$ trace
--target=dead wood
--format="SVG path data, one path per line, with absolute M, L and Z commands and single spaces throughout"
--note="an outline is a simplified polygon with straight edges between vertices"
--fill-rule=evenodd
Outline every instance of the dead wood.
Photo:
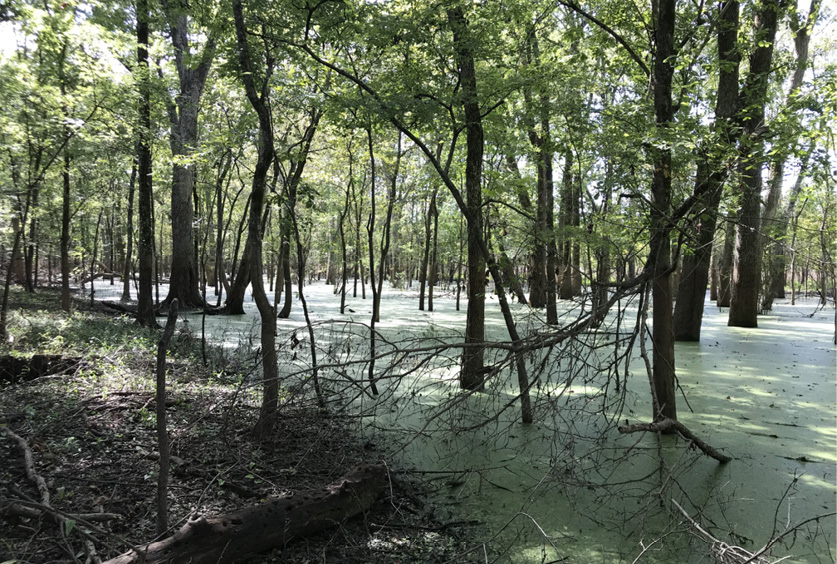
M 52 516 L 65 534 L 69 534 L 72 529 L 78 531 L 81 535 L 88 554 L 87 562 L 94 564 L 100 564 L 101 560 L 96 552 L 92 536 L 79 528 L 74 528 L 75 523 L 70 521 L 83 521 L 79 519 L 73 519 L 63 512 L 53 508 L 50 503 L 50 492 L 45 480 L 35 469 L 34 455 L 27 441 L 6 427 L 1 427 L 0 431 L 9 438 L 15 440 L 24 453 L 24 467 L 28 479 L 35 484 L 40 496 L 40 503 L 32 503 L 36 508 Z
M 50 508 L 38 507 L 24 500 L 17 500 L 0 498 L 0 515 L 8 517 L 20 517 L 34 519 L 40 519 L 44 514 L 54 517 L 59 514 Z M 121 514 L 98 512 L 96 513 L 87 513 L 69 514 L 71 519 L 78 522 L 82 521 L 91 522 L 102 522 L 114 520 L 120 520 L 124 518 Z
M 669 418 L 664 418 L 657 422 L 618 426 L 619 433 L 625 434 L 639 432 L 665 432 L 673 429 L 687 440 L 692 442 L 696 446 L 705 454 L 717 460 L 721 463 L 726 463 L 732 460 L 732 458 L 722 453 L 706 443 L 698 437 L 680 422 Z
M 288 498 L 275 499 L 259 505 L 215 517 L 201 517 L 190 521 L 171 537 L 141 547 L 142 555 L 133 550 L 110 560 L 104 564 L 117 564 L 187 562 L 194 564 L 208 564 L 236 562 L 248 556 L 282 546 L 295 539 L 301 538 L 337 524 L 370 508 L 385 490 L 388 482 L 385 466 L 377 465 L 360 465 L 340 480 L 322 489 L 300 493 Z

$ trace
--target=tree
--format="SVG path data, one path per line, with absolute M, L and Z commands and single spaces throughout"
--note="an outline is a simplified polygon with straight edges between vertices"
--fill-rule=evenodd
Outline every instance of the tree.
M 202 94 L 215 53 L 217 40 L 217 30 L 212 28 L 200 54 L 193 54 L 189 31 L 190 21 L 186 3 L 181 0 L 163 1 L 178 79 L 178 89 L 174 100 L 166 99 L 168 117 L 171 125 L 170 144 L 173 159 L 171 201 L 172 253 L 170 285 L 165 304 L 179 298 L 181 307 L 205 306 L 200 290 L 193 229 L 194 214 L 193 195 L 195 188 L 195 163 L 193 154 L 198 143 L 198 116 Z
M 672 160 L 670 147 L 658 146 L 652 149 L 654 170 L 652 185 L 652 204 L 650 216 L 650 227 L 651 237 L 648 261 L 653 267 L 652 288 L 653 310 L 653 378 L 654 420 L 667 419 L 676 420 L 674 336 L 672 325 L 672 305 L 670 233 L 672 228 L 670 223 L 672 191 Z M 656 126 L 663 131 L 672 125 L 674 114 L 671 95 L 672 87 L 674 48 L 674 34 L 676 15 L 676 0 L 659 0 L 654 16 L 655 27 L 654 78 L 654 105 Z
M 714 135 L 704 150 L 696 169 L 694 193 L 698 198 L 694 220 L 696 225 L 691 234 L 692 242 L 683 259 L 682 274 L 678 287 L 676 305 L 673 318 L 675 339 L 679 341 L 700 341 L 701 330 L 706 289 L 718 211 L 727 169 L 728 154 L 732 152 L 740 131 L 735 122 L 738 111 L 738 88 L 740 55 L 738 50 L 739 6 L 737 1 L 728 1 L 721 6 L 717 28 L 718 80 L 715 114 Z
M 261 347 L 263 382 L 263 396 L 259 419 L 255 429 L 256 435 L 265 436 L 271 432 L 275 424 L 278 395 L 278 370 L 275 343 L 276 324 L 275 311 L 268 299 L 264 288 L 262 254 L 262 219 L 266 192 L 267 174 L 275 156 L 272 121 L 268 104 L 270 89 L 270 77 L 273 71 L 274 60 L 269 50 L 264 53 L 264 73 L 260 78 L 251 59 L 247 27 L 241 0 L 233 0 L 233 9 L 240 76 L 247 98 L 257 115 L 259 124 L 258 157 L 252 181 L 248 234 L 250 267 L 250 282 L 261 320 Z
M 754 39 L 757 45 L 750 54 L 748 78 L 742 89 L 742 130 L 740 144 L 739 171 L 741 180 L 738 186 L 740 201 L 737 219 L 730 301 L 729 326 L 757 327 L 758 300 L 761 283 L 761 204 L 762 168 L 764 161 L 765 108 L 768 84 L 772 64 L 776 33 L 781 7 L 776 0 L 765 0 L 756 15 Z
M 153 327 L 157 326 L 152 297 L 152 277 L 154 257 L 153 246 L 152 201 L 153 195 L 151 141 L 151 100 L 150 67 L 148 57 L 149 33 L 149 9 L 147 0 L 136 0 L 136 9 L 137 65 L 135 69 L 135 79 L 139 94 L 137 136 L 138 211 L 139 225 L 138 249 L 139 269 L 137 320 L 142 325 Z

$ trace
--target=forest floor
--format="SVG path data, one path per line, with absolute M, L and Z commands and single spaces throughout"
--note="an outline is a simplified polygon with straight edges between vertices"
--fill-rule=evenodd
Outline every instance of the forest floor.
M 58 311 L 58 295 L 41 289 L 33 295 L 14 290 L 11 297 L 10 342 L 0 345 L 0 562 L 38 563 L 55 562 L 90 562 L 91 544 L 102 560 L 124 553 L 129 543 L 139 545 L 154 539 L 157 469 L 154 365 L 159 331 L 146 330 L 104 308 L 76 300 L 72 316 Z M 176 531 L 190 516 L 225 513 L 260 502 L 265 498 L 325 487 L 361 463 L 380 463 L 377 447 L 354 432 L 359 422 L 342 416 L 324 416 L 285 390 L 277 432 L 267 440 L 256 440 L 251 431 L 258 415 L 259 388 L 247 377 L 256 370 L 253 351 L 242 346 L 237 352 L 202 346 L 190 333 L 181 331 L 172 340 L 168 357 L 169 426 L 173 467 L 169 488 L 169 524 Z M 366 514 L 247 562 L 466 562 L 469 530 L 464 524 L 433 517 L 435 509 L 422 500 L 426 497 L 418 481 L 393 473 L 389 492 Z M 35 472 L 44 479 L 51 498 L 52 516 L 38 508 L 42 495 L 26 471 L 25 452 L 14 435 L 24 440 L 31 451 Z M 90 526 L 73 519 L 65 522 L 63 532 L 56 523 L 55 515 L 89 514 Z M 10 515 L 9 502 L 30 508 L 31 516 Z

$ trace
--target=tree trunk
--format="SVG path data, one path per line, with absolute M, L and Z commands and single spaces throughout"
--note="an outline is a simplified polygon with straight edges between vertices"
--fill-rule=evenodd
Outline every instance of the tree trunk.
M 164 535 L 168 529 L 168 512 L 167 495 L 170 452 L 170 448 L 167 431 L 166 392 L 166 359 L 168 346 L 176 326 L 178 310 L 178 301 L 176 297 L 171 303 L 167 320 L 164 331 L 157 345 L 156 368 L 156 419 L 157 441 L 159 456 L 159 468 L 157 490 L 157 510 L 156 529 L 157 535 Z
M 479 107 L 474 59 L 468 25 L 461 7 L 455 6 L 447 10 L 447 17 L 453 33 L 453 41 L 457 60 L 459 77 L 462 87 L 462 95 L 466 125 L 466 168 L 465 177 L 467 206 L 469 213 L 467 217 L 467 292 L 468 300 L 466 318 L 465 343 L 466 347 L 463 351 L 460 384 L 463 389 L 474 390 L 483 388 L 484 356 L 482 346 L 485 329 L 484 322 L 485 286 L 484 282 L 485 260 L 480 250 L 482 231 L 482 195 L 481 191 L 484 142 L 481 111 Z
M 675 339 L 679 341 L 700 341 L 703 312 L 718 211 L 726 172 L 726 162 L 706 156 L 698 164 L 694 192 L 697 197 L 695 227 L 692 234 L 691 252 L 685 254 L 682 263 L 682 277 L 678 287 L 676 305 L 674 313 L 674 327 Z M 739 4 L 735 1 L 728 1 L 721 10 L 721 19 L 718 29 L 718 56 L 720 65 L 715 116 L 714 132 L 719 141 L 732 150 L 738 138 L 738 129 L 733 122 L 738 108 L 738 89 L 740 57 L 737 46 L 739 19 Z
M 799 173 L 788 199 L 788 206 L 781 219 L 777 218 L 785 163 L 787 158 L 787 152 L 781 150 L 773 164 L 773 175 L 767 209 L 765 213 L 768 252 L 761 311 L 768 311 L 772 309 L 773 298 L 784 298 L 784 288 L 786 271 L 785 258 L 785 242 L 789 222 L 805 176 L 811 151 L 804 152 Z M 808 56 L 811 34 L 820 11 L 819 6 L 821 0 L 812 0 L 804 25 L 793 15 L 790 20 L 795 36 L 796 65 L 787 98 L 788 102 L 794 102 L 802 83 L 808 64 Z
M 669 217 L 671 206 L 671 152 L 669 148 L 657 147 L 654 151 L 654 171 L 652 188 L 650 260 L 653 264 L 653 380 L 655 405 L 653 415 L 654 422 L 666 419 L 677 420 L 675 388 L 675 363 L 672 313 L 670 231 Z M 654 96 L 655 120 L 659 128 L 667 128 L 673 120 L 671 93 L 673 69 L 671 60 L 674 55 L 674 32 L 676 12 L 676 0 L 659 0 L 657 5 L 655 38 L 656 46 L 654 65 Z
M 138 239 L 139 275 L 137 318 L 139 324 L 152 327 L 157 326 L 152 298 L 152 278 L 154 266 L 154 239 L 152 213 L 152 171 L 151 148 L 150 70 L 148 60 L 149 22 L 149 13 L 148 0 L 137 0 L 137 60 L 138 86 L 140 94 L 137 154 L 139 235 Z
M 423 255 L 418 277 L 419 289 L 419 310 L 422 311 L 425 309 L 425 288 L 427 280 L 427 273 L 430 254 L 431 238 L 431 223 L 432 219 L 430 211 L 430 203 L 428 200 L 427 209 L 424 219 L 425 235 L 424 242 Z M 433 196 L 435 197 L 435 191 Z
M 262 220 L 268 171 L 275 156 L 272 125 L 268 102 L 269 90 L 267 86 L 273 69 L 270 62 L 264 70 L 263 85 L 258 92 L 255 84 L 254 69 L 251 61 L 241 0 L 233 0 L 233 11 L 241 77 L 248 100 L 257 114 L 259 124 L 258 157 L 253 176 L 248 234 L 250 245 L 250 278 L 254 300 L 259 311 L 261 323 L 261 346 L 263 381 L 263 397 L 258 421 L 254 430 L 257 436 L 264 437 L 271 433 L 275 424 L 278 401 L 278 370 L 275 343 L 276 323 L 275 310 L 268 299 L 264 288 L 262 258 Z
M 432 245 L 431 255 L 429 268 L 428 293 L 428 311 L 434 311 L 433 296 L 434 298 L 434 289 L 437 280 L 438 222 L 437 191 L 435 187 L 431 201 L 430 213 L 432 217 L 433 224 Z
M 201 307 L 205 306 L 199 287 L 198 267 L 195 255 L 193 225 L 194 218 L 193 195 L 195 184 L 195 163 L 190 161 L 198 143 L 198 111 L 207 76 L 215 53 L 216 36 L 211 31 L 201 55 L 192 55 L 188 28 L 189 21 L 185 11 L 185 3 L 176 0 L 162 4 L 169 22 L 169 33 L 175 54 L 175 64 L 178 75 L 179 91 L 174 102 L 168 100 L 168 112 L 171 125 L 170 142 L 173 158 L 171 202 L 172 248 L 170 286 L 166 304 L 178 297 L 181 307 Z
M 724 238 L 718 265 L 719 277 L 719 285 L 717 307 L 729 307 L 730 303 L 732 267 L 734 251 L 735 223 L 733 219 L 729 219 L 725 225 Z
M 728 325 L 742 327 L 756 327 L 759 308 L 758 298 L 761 285 L 761 195 L 764 140 L 761 131 L 764 126 L 768 81 L 773 57 L 774 45 L 780 8 L 778 0 L 766 0 L 756 15 L 756 35 L 759 44 L 750 55 L 750 73 L 743 89 L 742 112 L 743 129 L 741 138 L 739 171 L 741 178 L 739 189 L 741 196 L 735 242 L 735 249 Z
M 125 255 L 122 276 L 122 294 L 120 300 L 123 303 L 130 301 L 130 288 L 132 277 L 132 265 L 134 230 L 134 225 L 133 221 L 134 209 L 135 190 L 137 174 L 137 168 L 136 161 L 134 161 L 132 168 L 129 184 L 127 213 L 126 222 L 126 240 Z
M 382 466 L 360 465 L 340 480 L 322 489 L 298 493 L 292 497 L 270 500 L 260 505 L 213 517 L 202 517 L 189 521 L 172 537 L 143 546 L 142 555 L 130 552 L 109 560 L 104 564 L 149 564 L 169 562 L 189 562 L 193 564 L 220 564 L 236 562 L 248 556 L 284 546 L 290 541 L 301 538 L 335 525 L 369 509 L 379 497 L 387 491 L 388 484 L 386 468 Z
M 346 191 L 344 206 L 340 214 L 338 223 L 341 246 L 341 276 L 340 299 L 340 313 L 345 314 L 346 288 L 348 281 L 348 266 L 347 245 L 345 229 L 345 221 L 349 213 L 350 195 L 353 190 L 353 155 L 351 151 L 351 147 L 349 147 L 349 182 Z
M 719 275 L 718 270 L 718 255 L 719 249 L 718 245 L 713 243 L 711 252 L 710 269 L 710 301 L 718 301 L 718 296 Z

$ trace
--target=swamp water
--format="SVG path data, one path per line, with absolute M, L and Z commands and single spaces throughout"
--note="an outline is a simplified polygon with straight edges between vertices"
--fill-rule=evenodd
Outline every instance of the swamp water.
M 818 311 L 815 300 L 778 301 L 771 315 L 760 317 L 758 330 L 726 327 L 726 314 L 707 302 L 701 342 L 676 344 L 679 419 L 699 437 L 735 459 L 724 466 L 690 449 L 682 439 L 664 436 L 660 446 L 652 434 L 619 435 L 614 424 L 648 422 L 651 409 L 648 382 L 638 340 L 629 353 L 624 337 L 617 352 L 631 357 L 627 377 L 622 359 L 618 371 L 611 360 L 615 337 L 628 335 L 636 323 L 636 303 L 626 303 L 622 325 L 609 318 L 599 334 L 565 342 L 527 358 L 527 371 L 542 378 L 532 389 L 536 423 L 528 426 L 518 423 L 515 376 L 504 364 L 505 350 L 488 350 L 486 363 L 501 367 L 488 381 L 485 393 L 463 395 L 457 386 L 459 349 L 444 350 L 464 329 L 466 300 L 457 312 L 452 294 L 435 296 L 436 312 L 418 312 L 416 292 L 384 292 L 378 329 L 376 375 L 382 394 L 377 399 L 359 390 L 366 373 L 368 326 L 372 300 L 347 297 L 347 313 L 341 317 L 333 287 L 315 283 L 304 289 L 316 333 L 321 380 L 348 411 L 364 414 L 362 430 L 401 467 L 420 474 L 438 488 L 431 501 L 445 513 L 444 520 L 477 521 L 486 525 L 473 529 L 485 544 L 474 549 L 477 557 L 514 562 L 710 562 L 711 544 L 693 537 L 694 528 L 670 501 L 675 499 L 703 528 L 725 542 L 755 552 L 772 537 L 805 520 L 835 511 L 837 456 L 837 381 L 832 308 Z M 836 519 L 832 516 L 787 536 L 773 554 L 792 562 L 834 562 Z M 279 320 L 280 370 L 290 386 L 298 386 L 306 368 L 308 342 L 301 305 L 295 300 L 291 319 Z M 252 302 L 246 303 L 246 316 L 206 317 L 207 337 L 231 347 L 257 341 L 258 316 Z M 495 298 L 486 301 L 486 339 L 508 339 Z M 512 305 L 521 333 L 541 332 L 542 325 L 525 306 Z M 186 314 L 192 332 L 200 336 L 201 314 Z M 291 333 L 302 341 L 291 354 Z M 426 348 L 443 347 L 430 359 Z M 107 288 L 97 290 L 97 296 L 106 297 Z M 576 313 L 564 311 L 570 321 Z

